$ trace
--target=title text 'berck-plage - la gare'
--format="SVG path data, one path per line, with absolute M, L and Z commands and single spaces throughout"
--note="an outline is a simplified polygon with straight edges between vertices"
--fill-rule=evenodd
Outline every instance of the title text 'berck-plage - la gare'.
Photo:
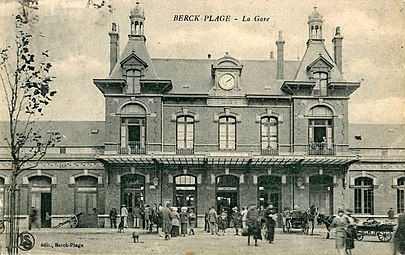
M 193 22 L 197 21 L 214 22 L 228 22 L 233 21 L 252 22 L 250 21 L 257 22 L 268 22 L 271 18 L 258 15 L 252 16 L 243 15 L 242 18 L 234 18 L 233 19 L 231 15 L 209 15 L 189 14 L 175 14 L 173 17 L 173 21 L 180 22 Z

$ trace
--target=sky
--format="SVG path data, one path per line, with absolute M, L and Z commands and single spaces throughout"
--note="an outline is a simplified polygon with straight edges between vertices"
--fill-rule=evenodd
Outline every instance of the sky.
M 228 52 L 238 60 L 257 59 L 269 59 L 270 51 L 277 52 L 275 43 L 279 31 L 283 31 L 285 41 L 285 60 L 294 60 L 301 59 L 305 51 L 308 37 L 308 16 L 315 4 L 324 19 L 323 35 L 328 52 L 333 55 L 331 42 L 335 27 L 340 26 L 343 39 L 343 74 L 345 79 L 351 81 L 362 81 L 360 88 L 352 94 L 349 103 L 349 123 L 366 123 L 405 124 L 405 0 L 288 0 L 284 1 L 274 0 L 223 0 L 219 1 L 207 0 L 141 0 L 141 5 L 145 12 L 145 34 L 147 38 L 147 47 L 152 58 L 178 58 L 205 59 L 209 53 L 216 60 Z M 129 32 L 129 12 L 135 5 L 135 0 L 105 0 L 115 9 L 112 13 L 106 8 L 97 9 L 86 7 L 87 0 L 39 0 L 39 21 L 36 31 L 44 35 L 34 37 L 34 46 L 39 50 L 49 49 L 51 63 L 53 64 L 52 73 L 56 78 L 52 85 L 58 92 L 53 101 L 45 110 L 43 119 L 58 120 L 104 120 L 104 98 L 92 82 L 93 78 L 107 78 L 109 70 L 109 33 L 112 21 L 118 23 L 120 36 L 120 48 L 124 48 Z M 13 35 L 13 19 L 12 14 L 16 12 L 15 0 L 0 0 L 0 49 L 12 43 Z M 179 22 L 173 21 L 175 14 L 230 15 L 239 21 L 221 22 Z M 269 18 L 267 22 L 241 22 L 243 16 L 252 17 L 257 16 Z M 0 119 L 6 119 L 6 113 L 3 99 L 0 111 Z M 4 99 L 2 91 L 0 97 Z

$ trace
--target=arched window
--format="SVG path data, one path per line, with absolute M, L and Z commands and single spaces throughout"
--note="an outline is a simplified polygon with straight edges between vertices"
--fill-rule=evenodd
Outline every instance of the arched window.
M 335 150 L 333 140 L 333 113 L 331 109 L 325 106 L 316 106 L 309 110 L 309 128 L 308 132 L 309 144 L 309 148 L 308 155 L 335 155 Z
M 404 177 L 397 179 L 397 213 L 404 213 L 405 211 L 405 177 Z
M 225 116 L 219 118 L 219 149 L 222 150 L 235 150 L 236 148 L 236 118 L 231 116 Z
M 327 73 L 323 72 L 315 72 L 313 75 L 313 80 L 315 80 L 316 84 L 313 90 L 313 95 L 318 96 L 326 96 L 327 94 L 328 75 Z
M 120 149 L 120 153 L 125 154 L 146 154 L 146 111 L 144 107 L 138 104 L 134 103 L 130 103 L 121 108 L 120 112 L 121 116 L 121 134 Z
M 177 154 L 193 154 L 194 150 L 194 118 L 191 116 L 178 116 L 177 119 Z
M 374 188 L 373 179 L 368 177 L 359 177 L 355 179 L 354 202 L 354 207 L 355 213 L 364 214 L 373 214 L 374 210 Z
M 262 152 L 268 152 L 265 154 L 270 154 L 272 155 L 277 154 L 278 148 L 278 122 L 276 118 L 272 117 L 262 117 L 261 120 L 261 144 Z

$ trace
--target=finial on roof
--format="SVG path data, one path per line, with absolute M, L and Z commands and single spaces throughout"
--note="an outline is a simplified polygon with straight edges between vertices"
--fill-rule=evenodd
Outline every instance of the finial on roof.
M 229 55 L 230 55 L 228 51 L 225 53 L 226 58 L 227 57 L 229 57 Z
M 314 5 L 314 10 L 312 12 L 308 17 L 309 20 L 316 19 L 322 19 L 322 16 L 317 9 L 316 5 L 315 7 Z

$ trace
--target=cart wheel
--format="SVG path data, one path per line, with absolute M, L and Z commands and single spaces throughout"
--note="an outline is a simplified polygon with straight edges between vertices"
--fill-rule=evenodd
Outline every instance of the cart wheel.
M 391 240 L 392 236 L 392 233 L 390 231 L 382 230 L 377 232 L 378 239 L 383 242 L 387 242 Z
M 357 231 L 357 235 L 356 238 L 358 241 L 362 241 L 364 237 L 364 233 L 361 231 Z
M 70 221 L 69 223 L 71 228 L 75 228 L 76 227 L 78 223 L 78 219 L 76 215 L 72 216 Z
M 24 251 L 27 251 L 32 249 L 35 245 L 35 239 L 33 235 L 27 231 L 22 231 L 18 236 L 18 248 Z
M 0 224 L 0 234 L 4 232 L 5 230 L 5 225 L 4 221 L 1 221 Z

